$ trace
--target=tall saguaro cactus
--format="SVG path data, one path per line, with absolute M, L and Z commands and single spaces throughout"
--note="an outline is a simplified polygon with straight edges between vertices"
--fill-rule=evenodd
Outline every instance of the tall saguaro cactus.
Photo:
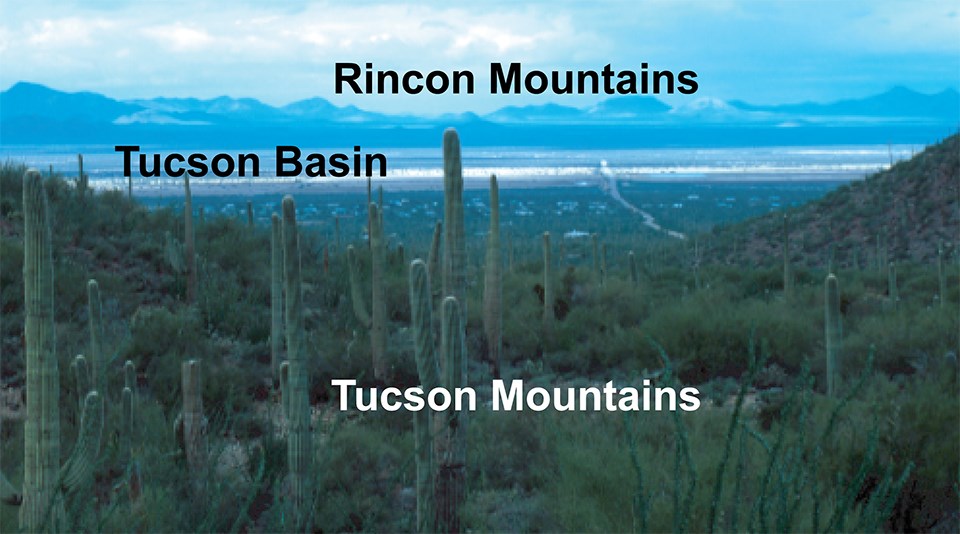
M 497 180 L 495 175 L 490 176 L 490 227 L 487 244 L 483 301 L 484 311 L 484 325 L 488 350 L 488 358 L 493 368 L 494 378 L 500 378 L 500 361 L 502 341 L 502 266 L 500 246 L 499 215 L 499 193 Z
M 545 338 L 549 337 L 552 333 L 554 320 L 555 320 L 552 275 L 551 244 L 550 232 L 543 232 L 543 239 L 544 274 L 543 287 L 543 329 Z
M 388 372 L 388 363 L 386 357 L 386 327 L 387 315 L 385 298 L 384 281 L 386 266 L 386 245 L 383 233 L 383 221 L 382 214 L 376 204 L 371 203 L 369 207 L 372 226 L 370 234 L 371 238 L 371 298 L 372 302 L 370 331 L 374 373 L 375 379 L 386 380 Z
M 282 229 L 284 243 L 283 252 L 285 281 L 288 378 L 286 388 L 283 392 L 289 425 L 288 444 L 288 468 L 290 472 L 296 528 L 305 530 L 307 509 L 310 502 L 310 486 L 312 450 L 310 423 L 309 388 L 305 355 L 302 350 L 303 333 L 300 255 L 294 198 L 288 195 L 282 201 L 283 224 Z
M 74 449 L 64 465 L 60 467 L 59 374 L 55 336 L 52 243 L 47 201 L 41 176 L 35 169 L 30 169 L 23 176 L 24 254 L 23 272 L 25 305 L 26 413 L 24 425 L 24 461 L 23 496 L 20 512 L 20 528 L 28 532 L 64 530 L 64 499 L 80 494 L 91 482 L 93 469 L 99 449 L 103 423 L 103 399 L 97 391 L 89 391 L 82 402 L 80 428 Z M 82 379 L 83 370 L 78 370 L 78 376 Z
M 25 298 L 26 384 L 26 417 L 24 425 L 24 469 L 23 500 L 20 513 L 21 528 L 28 531 L 38 531 L 46 516 L 46 511 L 54 495 L 57 474 L 60 463 L 59 375 L 54 326 L 54 297 L 52 247 L 47 201 L 40 174 L 33 169 L 25 173 L 23 183 L 24 237 L 24 258 L 23 271 Z
M 371 224 L 370 230 L 371 272 L 371 310 L 368 314 L 364 293 L 360 285 L 360 265 L 354 247 L 348 246 L 347 254 L 349 279 L 354 312 L 357 318 L 370 333 L 371 349 L 375 379 L 384 380 L 388 377 L 389 367 L 386 357 L 386 337 L 387 319 L 384 282 L 386 267 L 386 243 L 383 235 L 382 218 L 376 204 L 372 203 L 368 207 L 368 218 Z
M 834 397 L 839 393 L 840 365 L 842 334 L 842 326 L 840 312 L 840 298 L 837 277 L 830 273 L 825 279 L 825 335 L 827 382 L 827 391 L 829 396 Z
M 88 177 L 84 174 L 83 167 L 83 158 L 82 154 L 78 154 L 78 169 L 77 188 L 79 200 L 82 202 L 88 189 Z
M 443 228 L 444 232 L 443 257 L 442 293 L 444 297 L 454 296 L 461 307 L 461 316 L 466 318 L 466 253 L 464 231 L 464 218 L 462 197 L 463 186 L 460 141 L 456 130 L 448 127 L 443 136 L 444 188 L 444 217 Z
M 437 463 L 436 485 L 437 529 L 443 532 L 461 532 L 460 511 L 466 499 L 466 456 L 467 412 L 454 410 L 452 406 L 445 412 L 438 414 L 442 418 L 438 430 L 441 439 L 436 443 L 435 451 Z M 464 323 L 461 314 L 461 306 L 454 297 L 447 296 L 443 301 L 441 313 L 441 353 L 443 386 L 453 395 L 455 390 L 466 386 L 467 376 Z
M 432 306 L 432 295 L 427 267 L 422 260 L 416 260 L 411 263 L 409 275 L 409 289 L 412 327 L 414 334 L 415 357 L 421 386 L 425 392 L 440 386 L 440 382 L 433 331 Z M 433 532 L 436 528 L 435 488 L 434 481 L 435 475 L 433 454 L 435 433 L 431 415 L 427 410 L 414 411 L 414 421 L 416 456 L 417 528 L 418 532 Z M 436 419 L 442 421 L 440 413 Z
M 191 305 L 196 302 L 198 286 L 194 239 L 192 208 L 192 200 L 189 180 L 189 176 L 185 172 L 184 177 L 185 194 L 184 209 L 184 233 L 185 231 L 184 244 L 185 266 L 187 282 L 186 294 L 187 298 L 187 303 Z

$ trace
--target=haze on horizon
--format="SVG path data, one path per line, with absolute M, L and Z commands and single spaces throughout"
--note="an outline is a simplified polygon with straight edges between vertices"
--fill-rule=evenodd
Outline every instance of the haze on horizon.
M 521 5 L 503 0 L 478 5 L 441 2 L 397 4 L 381 0 L 339 5 L 328 2 L 291 1 L 272 3 L 244 1 L 226 3 L 167 1 L 124 2 L 115 0 L 94 3 L 38 1 L 4 4 L 0 30 L 0 89 L 21 81 L 37 82 L 62 91 L 95 91 L 116 98 L 249 96 L 277 106 L 317 95 L 338 104 L 391 113 L 487 112 L 508 105 L 556 103 L 584 108 L 607 96 L 488 95 L 485 85 L 490 62 L 520 61 L 527 70 L 599 70 L 609 62 L 615 70 L 638 70 L 643 61 L 653 69 L 696 70 L 700 89 L 694 96 L 658 96 L 672 106 L 697 98 L 738 99 L 760 104 L 835 100 L 879 93 L 899 85 L 927 93 L 960 88 L 960 10 L 954 1 L 853 1 L 762 2 L 755 0 L 649 0 L 642 2 L 534 2 Z M 478 76 L 478 89 L 474 95 L 334 95 L 334 62 L 373 62 L 376 68 L 398 70 L 473 70 Z

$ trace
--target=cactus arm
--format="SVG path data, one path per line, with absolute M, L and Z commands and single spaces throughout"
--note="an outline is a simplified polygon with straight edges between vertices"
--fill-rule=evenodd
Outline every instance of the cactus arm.
M 78 401 L 78 406 L 82 409 L 87 395 L 91 390 L 91 384 L 90 375 L 84 355 L 77 355 L 71 364 L 71 369 L 73 370 L 76 384 Z
M 436 283 L 440 272 L 440 268 L 442 233 L 442 221 L 439 220 L 435 223 L 433 236 L 427 262 L 429 278 L 431 281 L 435 298 L 439 293 L 440 285 Z
M 124 387 L 130 388 L 131 390 L 135 390 L 137 383 L 136 370 L 134 365 L 131 360 L 127 360 L 124 365 Z
M 103 426 L 103 399 L 96 390 L 89 392 L 84 398 L 81 420 L 81 425 L 77 440 L 70 456 L 64 464 L 60 473 L 60 487 L 68 494 L 83 490 L 92 483 L 92 475 L 97 462 Z

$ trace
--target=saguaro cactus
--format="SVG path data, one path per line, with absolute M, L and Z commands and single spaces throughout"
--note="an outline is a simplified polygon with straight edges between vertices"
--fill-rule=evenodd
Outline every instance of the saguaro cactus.
M 184 173 L 185 196 L 184 205 L 184 230 L 185 234 L 184 243 L 185 266 L 187 282 L 186 295 L 187 303 L 191 305 L 196 302 L 198 286 L 194 239 L 192 211 L 192 201 L 188 174 Z
M 421 260 L 416 260 L 411 263 L 409 277 L 409 289 L 412 327 L 414 334 L 415 357 L 421 386 L 426 392 L 440 385 L 438 364 L 436 360 L 432 313 L 432 296 L 427 267 Z M 417 531 L 422 532 L 433 532 L 436 528 L 435 490 L 434 483 L 435 474 L 433 454 L 435 433 L 431 415 L 427 410 L 414 411 L 414 420 L 417 474 L 416 482 L 417 500 Z M 438 419 L 445 414 L 438 414 Z
M 444 131 L 443 140 L 444 182 L 444 214 L 443 231 L 444 229 L 442 291 L 443 297 L 454 296 L 461 307 L 461 316 L 466 318 L 466 254 L 464 232 L 464 220 L 462 196 L 463 188 L 460 142 L 456 130 L 450 128 Z
M 435 224 L 433 236 L 427 262 L 430 280 L 434 282 L 432 285 L 435 289 L 435 298 L 439 292 L 440 285 L 436 283 L 440 274 L 441 254 L 441 241 L 443 237 L 442 232 L 443 224 L 439 219 Z
M 375 378 L 382 380 L 387 378 L 389 368 L 386 356 L 386 326 L 387 320 L 384 281 L 386 266 L 386 247 L 382 227 L 382 218 L 378 211 L 376 204 L 370 203 L 369 210 L 371 249 L 371 313 L 368 313 L 363 292 L 360 286 L 360 267 L 356 251 L 352 246 L 348 246 L 348 272 L 354 311 L 357 318 L 370 332 L 371 350 Z
M 465 464 L 467 427 L 467 411 L 455 411 L 452 406 L 447 411 L 439 415 L 442 419 L 438 429 L 441 438 L 436 444 L 435 452 L 437 461 L 436 487 L 437 529 L 444 532 L 461 532 L 460 511 L 466 497 L 466 468 Z M 461 315 L 461 307 L 454 297 L 446 297 L 443 302 L 441 313 L 441 350 L 443 385 L 452 395 L 457 388 L 465 387 L 467 379 L 467 369 L 464 326 Z
M 490 179 L 490 227 L 487 244 L 483 301 L 484 311 L 484 325 L 488 350 L 488 358 L 493 368 L 494 377 L 499 378 L 502 341 L 502 273 L 499 224 L 499 194 L 496 176 L 492 175 Z
M 271 218 L 271 377 L 274 385 L 278 379 L 278 369 L 280 362 L 283 345 L 283 262 L 282 231 L 280 217 L 274 212 Z
M 544 276 L 543 283 L 543 329 L 545 337 L 549 337 L 552 333 L 554 320 L 555 320 L 552 275 L 551 246 L 550 232 L 543 232 L 543 239 Z
M 21 528 L 28 531 L 39 530 L 46 516 L 46 512 L 54 494 L 60 455 L 59 376 L 54 327 L 53 276 L 52 250 L 47 201 L 40 174 L 33 169 L 25 173 L 23 181 L 24 257 L 23 271 L 25 298 L 26 384 L 26 417 L 24 425 L 24 469 L 23 500 L 20 513 Z
M 90 391 L 82 401 L 81 426 L 74 449 L 64 466 L 60 468 L 59 375 L 54 324 L 53 275 L 52 244 L 47 201 L 41 176 L 35 169 L 29 169 L 23 176 L 24 254 L 23 270 L 25 305 L 26 385 L 26 415 L 24 425 L 24 460 L 23 497 L 20 512 L 20 528 L 26 531 L 64 530 L 64 497 L 71 497 L 89 484 L 100 444 L 103 422 L 103 400 L 97 391 Z M 78 388 L 88 387 L 78 383 Z
M 252 201 L 248 200 L 246 203 L 246 207 L 247 221 L 248 227 L 253 228 L 254 226 L 254 212 L 252 204 Z
M 638 269 L 634 252 L 630 251 L 628 254 L 630 273 L 631 281 L 634 287 L 637 287 L 639 284 L 639 278 Z
M 388 372 L 388 363 L 386 359 L 386 325 L 387 317 L 384 286 L 384 279 L 386 267 L 386 246 L 383 231 L 383 222 L 382 215 L 376 204 L 370 204 L 369 208 L 372 225 L 371 238 L 371 301 L 372 299 L 370 332 L 371 346 L 375 379 L 386 380 Z
M 83 167 L 83 158 L 82 154 L 78 154 L 78 171 L 77 186 L 78 196 L 81 202 L 84 200 L 86 193 L 88 189 L 88 177 L 84 174 Z
M 827 394 L 832 397 L 838 394 L 840 375 L 840 366 L 842 334 L 842 326 L 840 312 L 840 298 L 837 277 L 830 273 L 825 279 L 825 335 L 827 382 Z
M 303 330 L 302 311 L 302 297 L 299 240 L 297 234 L 296 211 L 293 198 L 288 195 L 282 201 L 284 247 L 283 251 L 285 280 L 288 379 L 284 393 L 289 425 L 288 442 L 288 460 L 295 513 L 295 527 L 305 530 L 307 509 L 310 502 L 310 491 L 312 448 L 310 426 L 309 388 L 305 356 L 302 351 Z

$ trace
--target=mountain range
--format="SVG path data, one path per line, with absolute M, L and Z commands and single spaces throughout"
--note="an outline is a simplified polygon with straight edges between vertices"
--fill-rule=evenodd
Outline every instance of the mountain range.
M 107 144 L 132 142 L 163 145 L 201 142 L 207 146 L 212 138 L 219 143 L 249 145 L 296 142 L 306 136 L 315 147 L 327 143 L 342 144 L 343 135 L 390 146 L 433 146 L 441 129 L 449 125 L 474 134 L 474 145 L 592 146 L 596 142 L 608 147 L 659 144 L 735 144 L 869 142 L 923 142 L 952 133 L 960 122 L 960 92 L 950 89 L 934 94 L 922 94 L 900 86 L 878 95 L 826 103 L 809 102 L 778 105 L 754 105 L 744 101 L 694 98 L 674 108 L 652 96 L 615 97 L 584 108 L 552 104 L 505 107 L 481 116 L 470 112 L 435 116 L 393 115 L 368 111 L 352 106 L 337 106 L 318 96 L 277 107 L 249 98 L 164 98 L 121 100 L 90 92 L 68 93 L 34 83 L 20 82 L 0 93 L 0 140 L 5 144 Z

